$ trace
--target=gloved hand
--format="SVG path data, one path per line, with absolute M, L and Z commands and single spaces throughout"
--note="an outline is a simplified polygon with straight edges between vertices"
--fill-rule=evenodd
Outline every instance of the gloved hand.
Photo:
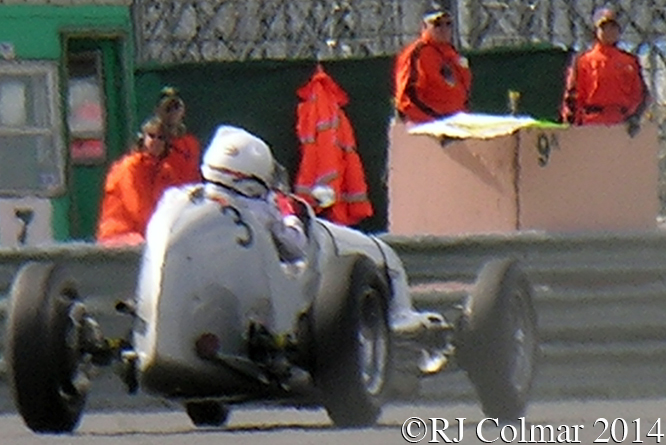
M 324 208 L 330 207 L 334 204 L 336 200 L 335 191 L 329 186 L 322 185 L 318 185 L 313 188 L 311 193 L 313 197 L 317 200 L 319 207 Z
M 640 117 L 635 115 L 634 115 L 632 116 L 631 116 L 625 120 L 626 129 L 629 136 L 633 138 L 640 130 Z

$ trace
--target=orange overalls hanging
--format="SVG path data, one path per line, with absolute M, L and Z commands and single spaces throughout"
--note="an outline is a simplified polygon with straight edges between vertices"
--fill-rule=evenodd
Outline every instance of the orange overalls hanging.
M 316 72 L 307 84 L 296 91 L 301 101 L 297 109 L 297 124 L 296 129 L 300 144 L 301 159 L 295 183 L 295 192 L 315 207 L 315 211 L 321 216 L 333 222 L 344 225 L 354 225 L 373 214 L 373 208 L 367 197 L 367 186 L 361 160 L 356 150 L 356 141 L 350 122 L 341 107 L 348 103 L 348 96 L 335 81 L 318 65 Z M 328 186 L 335 192 L 335 201 L 333 205 L 324 209 L 320 207 L 311 192 L 317 186 Z

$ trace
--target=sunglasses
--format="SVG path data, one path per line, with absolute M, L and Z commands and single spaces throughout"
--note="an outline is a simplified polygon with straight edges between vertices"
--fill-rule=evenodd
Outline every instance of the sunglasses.
M 449 27 L 453 26 L 453 21 L 451 20 L 436 20 L 433 24 L 434 27 Z
M 170 112 L 178 110 L 182 109 L 181 108 L 181 103 L 179 102 L 173 102 L 167 106 L 166 111 L 166 112 Z
M 148 133 L 145 135 L 152 139 L 157 139 L 163 141 L 165 140 L 165 136 L 161 134 L 152 133 Z

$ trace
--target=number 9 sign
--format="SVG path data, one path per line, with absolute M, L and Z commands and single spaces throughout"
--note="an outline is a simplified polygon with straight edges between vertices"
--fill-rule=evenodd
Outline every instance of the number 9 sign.
M 559 148 L 557 139 L 555 135 L 551 133 L 550 137 L 545 133 L 542 132 L 538 134 L 536 142 L 537 158 L 538 165 L 541 167 L 546 167 L 550 161 L 551 156 L 553 148 Z

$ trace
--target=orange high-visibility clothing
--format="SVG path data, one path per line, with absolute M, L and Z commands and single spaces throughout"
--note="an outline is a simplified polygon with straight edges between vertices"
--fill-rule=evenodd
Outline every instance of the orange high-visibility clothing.
M 166 160 L 173 168 L 178 178 L 178 181 L 184 183 L 196 183 L 201 182 L 200 165 L 200 144 L 196 137 L 189 133 L 173 137 L 169 139 L 170 150 Z
M 301 101 L 298 106 L 296 131 L 300 144 L 301 159 L 295 182 L 295 193 L 310 203 L 318 214 L 334 222 L 344 225 L 354 225 L 373 214 L 373 209 L 367 195 L 367 186 L 361 160 L 356 150 L 356 141 L 351 124 L 341 107 L 348 103 L 348 96 L 336 82 L 319 66 L 312 78 L 307 84 L 296 91 Z M 335 193 L 335 203 L 326 209 L 319 208 L 311 192 L 318 185 L 331 187 Z
M 566 86 L 561 111 L 562 121 L 579 125 L 588 124 L 615 124 L 624 121 L 631 116 L 642 113 L 646 105 L 648 93 L 637 57 L 614 46 L 603 45 L 597 42 L 594 47 L 576 58 L 567 71 Z
M 97 240 L 105 244 L 132 243 L 143 242 L 147 224 L 162 194 L 168 187 L 181 184 L 178 175 L 170 164 L 147 153 L 134 152 L 126 155 L 112 165 L 106 178 L 97 233 Z
M 469 95 L 471 88 L 472 76 L 466 59 L 459 54 L 451 44 L 436 42 L 424 33 L 421 37 L 404 49 L 396 59 L 395 70 L 395 106 L 398 112 L 408 120 L 414 122 L 423 122 L 439 118 L 462 111 L 467 111 Z

